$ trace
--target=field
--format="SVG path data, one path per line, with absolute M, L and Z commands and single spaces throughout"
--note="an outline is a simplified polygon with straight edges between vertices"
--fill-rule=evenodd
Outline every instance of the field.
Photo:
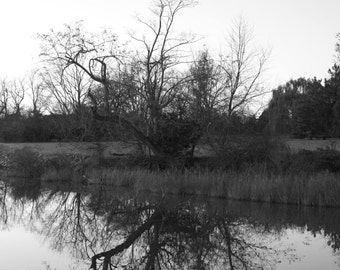
M 0 151 L 7 153 L 26 147 L 29 147 L 43 155 L 50 156 L 58 154 L 89 155 L 95 154 L 100 152 L 104 157 L 113 157 L 136 153 L 136 143 L 120 142 L 103 142 L 99 143 L 85 142 L 52 142 L 48 143 L 0 143 Z M 315 150 L 319 148 L 325 149 L 328 148 L 340 151 L 340 140 L 338 139 L 319 140 L 297 139 L 285 139 L 287 146 L 294 152 L 305 149 L 306 150 Z M 195 156 L 210 156 L 214 154 L 210 151 L 209 146 L 202 145 L 195 148 Z
M 119 156 L 133 153 L 136 148 L 133 143 L 117 142 L 103 142 L 99 143 L 85 142 L 49 142 L 47 143 L 0 143 L 0 151 L 8 153 L 14 152 L 15 150 L 25 148 L 23 147 L 28 147 L 35 151 L 36 151 L 43 155 L 47 156 L 51 156 L 59 154 L 72 155 L 91 155 L 100 152 L 102 153 L 104 157 L 108 157 Z
M 331 149 L 335 150 L 340 151 L 340 139 L 334 139 L 320 140 L 314 139 L 316 140 L 304 139 L 288 139 L 287 138 L 286 143 L 293 152 L 295 152 L 301 150 L 316 150 L 320 148 L 321 149 Z

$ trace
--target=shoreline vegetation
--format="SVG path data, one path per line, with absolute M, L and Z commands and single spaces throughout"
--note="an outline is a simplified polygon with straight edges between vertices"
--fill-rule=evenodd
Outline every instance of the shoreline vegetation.
M 226 157 L 217 156 L 213 157 L 199 157 L 194 160 L 194 165 L 188 167 L 178 165 L 159 169 L 159 161 L 145 156 L 138 156 L 116 157 L 112 159 L 103 156 L 102 152 L 89 156 L 59 154 L 47 157 L 29 147 L 17 149 L 9 156 L 7 173 L 8 177 L 25 177 L 27 181 L 62 182 L 80 183 L 86 185 L 109 185 L 128 188 L 138 192 L 146 191 L 163 194 L 188 195 L 199 195 L 237 200 L 329 207 L 340 207 L 340 152 L 334 149 L 328 148 L 324 149 L 292 151 L 277 143 L 275 147 L 271 145 L 269 153 L 259 160 L 250 155 L 250 160 L 245 160 L 241 154 L 234 151 L 232 161 L 230 158 L 230 154 Z M 242 162 L 236 159 L 238 155 Z M 180 160 L 177 164 L 183 164 Z M 265 156 L 270 154 L 270 158 Z
M 28 76 L 19 80 L 0 80 L 0 140 L 6 142 L 78 142 L 74 150 L 50 152 L 28 147 L 13 148 L 7 156 L 0 143 L 0 164 L 10 177 L 24 177 L 25 183 L 47 181 L 124 186 L 131 189 L 172 194 L 197 194 L 232 199 L 333 207 L 340 207 L 340 179 L 340 149 L 337 145 L 340 135 L 340 34 L 336 35 L 335 60 L 327 78 L 298 78 L 269 89 L 264 77 L 271 51 L 257 45 L 252 29 L 242 17 L 233 22 L 218 55 L 210 53 L 211 48 L 204 46 L 191 53 L 192 45 L 198 41 L 194 33 L 176 33 L 177 16 L 197 3 L 193 0 L 156 0 L 151 9 L 150 17 L 138 18 L 138 23 L 145 28 L 124 43 L 109 29 L 99 32 L 89 32 L 81 21 L 38 34 L 40 46 L 40 65 Z M 83 155 L 82 142 L 113 141 L 138 141 L 138 147 L 131 151 L 105 152 L 101 143 L 95 143 L 91 153 Z M 334 142 L 316 149 L 300 149 L 279 139 L 284 138 L 332 138 Z M 212 155 L 207 152 L 195 156 L 195 149 L 209 144 Z M 27 95 L 31 98 L 29 108 L 25 104 Z

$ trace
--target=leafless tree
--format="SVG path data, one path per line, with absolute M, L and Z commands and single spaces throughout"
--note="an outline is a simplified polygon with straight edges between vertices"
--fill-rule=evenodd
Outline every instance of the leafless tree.
M 83 29 L 82 23 L 78 22 L 74 26 L 66 25 L 65 30 L 56 32 L 52 30 L 47 34 L 42 34 L 38 36 L 42 41 L 42 50 L 41 54 L 44 65 L 42 76 L 45 88 L 52 93 L 50 94 L 57 102 L 59 111 L 69 114 L 81 108 L 85 102 L 87 93 L 92 86 L 92 78 L 88 77 L 85 67 L 88 63 L 86 57 L 101 48 L 92 43 L 91 39 Z M 89 68 L 91 73 L 93 67 L 91 62 Z
M 92 85 L 92 81 L 87 77 L 83 70 L 76 67 L 71 67 L 64 71 L 64 67 L 60 63 L 53 66 L 45 67 L 42 73 L 43 83 L 46 90 L 50 92 L 51 97 L 56 101 L 57 107 L 57 111 L 67 114 L 71 114 L 80 110 L 86 102 L 87 93 L 90 89 Z
M 253 33 L 246 23 L 243 18 L 240 18 L 234 25 L 228 37 L 228 49 L 226 54 L 221 56 L 220 63 L 221 80 L 223 80 L 224 96 L 224 105 L 228 116 L 230 116 L 236 111 L 244 108 L 248 105 L 256 100 L 260 96 L 264 95 L 265 91 L 261 82 L 261 76 L 264 71 L 265 65 L 269 56 L 269 51 L 260 50 L 255 47 L 253 37 Z
M 24 100 L 25 96 L 25 89 L 24 80 L 22 79 L 18 80 L 13 80 L 11 83 L 9 90 L 9 94 L 11 98 L 14 114 L 19 115 L 21 115 L 22 111 L 22 104 Z
M 2 79 L 0 83 L 1 83 L 0 96 L 0 114 L 6 116 L 8 115 L 9 111 L 9 96 L 8 81 L 7 83 L 6 79 Z
M 23 92 L 25 92 L 30 99 L 31 103 L 31 112 L 35 115 L 40 114 L 46 105 L 48 97 L 45 92 L 39 71 L 38 69 L 34 69 L 24 78 L 20 80 L 20 86 Z
M 152 11 L 154 17 L 154 21 L 148 21 L 138 18 L 138 21 L 149 30 L 149 35 L 138 37 L 132 34 L 132 38 L 142 45 L 142 49 L 138 52 L 136 61 L 139 65 L 139 94 L 142 99 L 145 106 L 143 111 L 148 129 L 148 134 L 156 133 L 157 123 L 163 110 L 173 101 L 182 84 L 186 81 L 187 77 L 179 76 L 173 68 L 181 64 L 185 61 L 185 55 L 183 54 L 185 47 L 195 41 L 194 36 L 184 34 L 177 36 L 172 33 L 175 20 L 181 10 L 188 7 L 193 6 L 196 2 L 189 0 L 159 0 Z
M 99 37 L 86 35 L 82 30 L 79 24 L 74 27 L 68 26 L 65 32 L 53 32 L 39 36 L 42 41 L 42 55 L 47 63 L 61 63 L 62 68 L 61 75 L 69 69 L 75 67 L 81 70 L 91 78 L 93 82 L 99 84 L 103 92 L 104 102 L 104 114 L 98 113 L 98 100 L 95 93 L 89 90 L 88 94 L 92 101 L 94 117 L 98 120 L 117 123 L 130 130 L 138 140 L 150 148 L 156 156 L 166 156 L 153 142 L 149 133 L 145 133 L 124 116 L 111 110 L 110 103 L 110 92 L 114 90 L 112 86 L 120 85 L 113 74 L 119 72 L 124 58 L 123 54 L 116 42 L 116 37 L 107 32 Z M 144 51 L 140 52 L 137 58 L 138 81 L 137 79 L 138 98 L 145 107 L 145 115 L 149 126 L 148 131 L 155 131 L 156 123 L 163 109 L 170 104 L 178 87 L 184 81 L 174 74 L 174 67 L 180 63 L 180 51 L 183 46 L 188 44 L 193 40 L 184 37 L 174 38 L 171 33 L 176 15 L 184 8 L 192 5 L 194 1 L 176 0 L 159 0 L 154 13 L 156 17 L 155 23 L 148 23 L 141 20 L 139 21 L 151 30 L 152 36 L 149 42 L 146 37 L 134 38 L 144 45 Z
M 114 65 L 113 59 L 117 61 L 119 53 L 116 38 L 117 37 L 106 31 L 97 36 L 91 35 L 84 30 L 81 22 L 78 22 L 75 26 L 67 25 L 65 31 L 56 32 L 52 30 L 50 33 L 38 35 L 42 42 L 42 51 L 41 55 L 45 62 L 58 67 L 56 71 L 60 85 L 65 84 L 65 79 L 67 72 L 74 78 L 78 78 L 75 83 L 79 82 L 80 75 L 86 74 L 94 82 L 98 83 L 103 86 L 105 98 L 105 109 L 106 113 L 110 113 L 109 102 L 110 72 Z M 78 91 L 78 95 L 83 96 L 83 94 Z M 49 78 L 48 81 L 54 81 Z M 70 90 L 66 90 L 68 93 Z

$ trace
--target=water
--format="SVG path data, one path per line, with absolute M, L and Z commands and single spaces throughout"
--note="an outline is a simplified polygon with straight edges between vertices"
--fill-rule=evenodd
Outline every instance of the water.
M 95 186 L 82 186 L 29 184 L 23 180 L 22 181 L 0 182 L 0 269 L 54 269 L 89 269 L 91 265 L 97 269 L 105 269 L 104 261 L 115 269 L 340 269 L 340 209 L 302 207 L 231 201 L 193 197 L 162 196 L 154 194 L 134 194 L 126 190 Z

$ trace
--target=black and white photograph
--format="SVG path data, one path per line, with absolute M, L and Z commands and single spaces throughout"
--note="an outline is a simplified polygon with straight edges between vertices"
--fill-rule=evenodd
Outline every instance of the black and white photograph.
M 221 270 L 340 270 L 340 0 L 5 0 L 1 4 L 0 28 L 0 270 Z

